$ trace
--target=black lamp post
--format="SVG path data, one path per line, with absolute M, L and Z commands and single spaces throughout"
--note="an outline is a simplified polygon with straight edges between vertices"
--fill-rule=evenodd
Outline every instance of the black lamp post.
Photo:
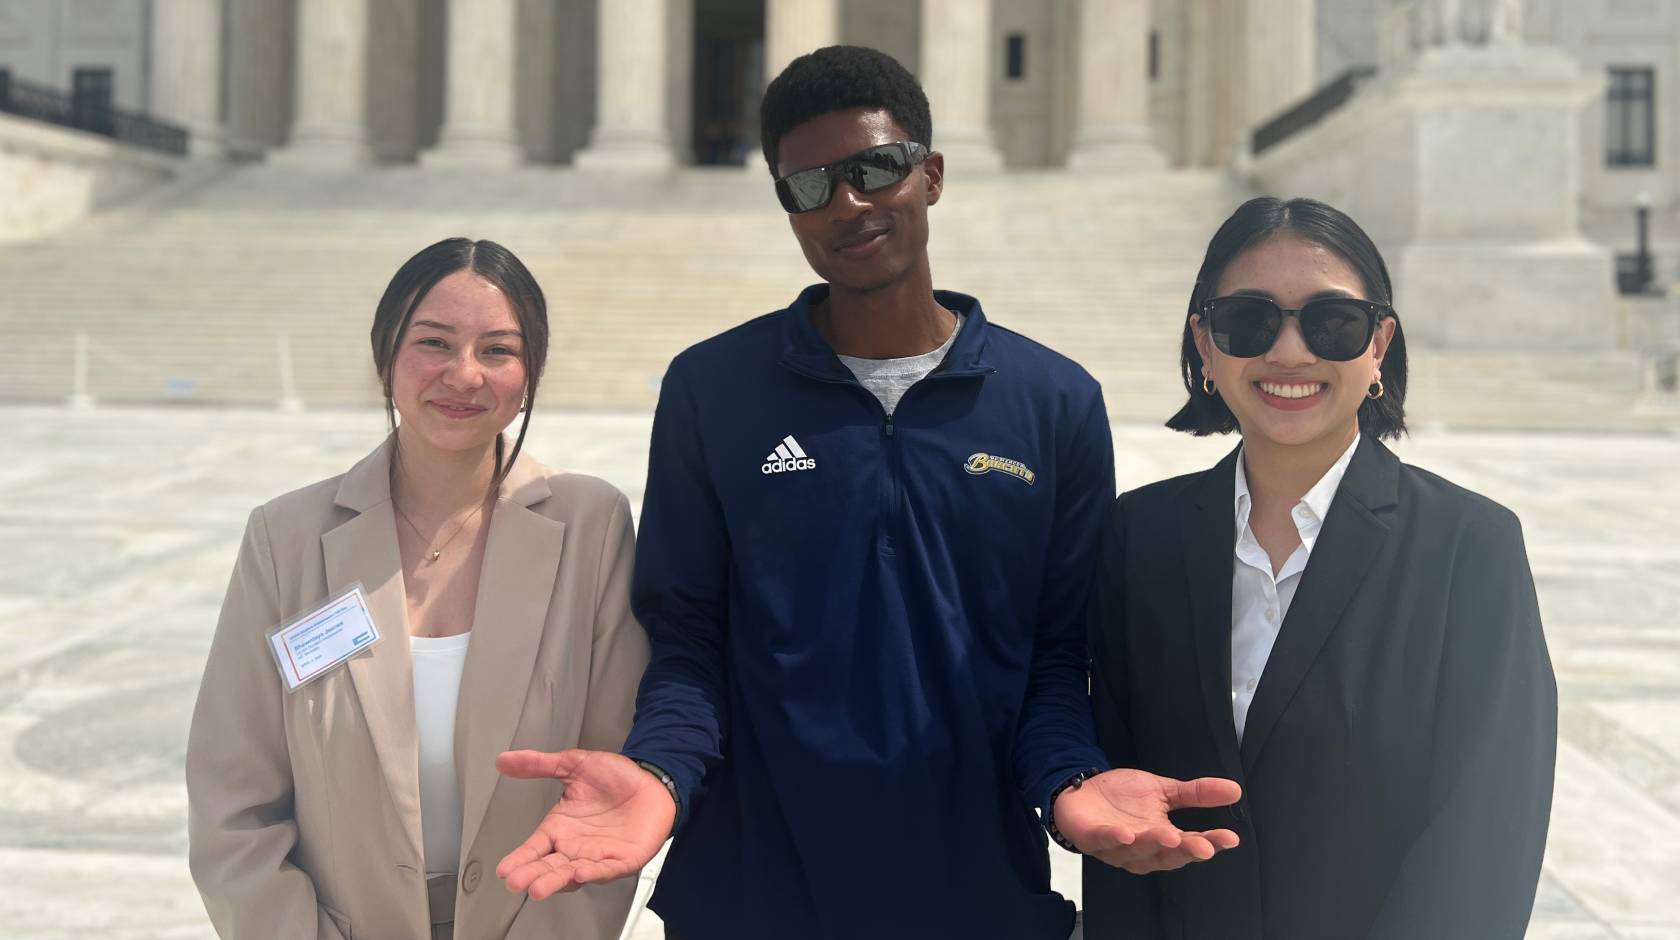
M 1653 199 L 1649 192 L 1641 191 L 1636 198 L 1636 212 L 1637 244 L 1635 260 L 1635 271 L 1636 293 L 1646 293 L 1650 288 L 1653 280 L 1652 259 L 1649 248 L 1649 224 L 1650 210 Z

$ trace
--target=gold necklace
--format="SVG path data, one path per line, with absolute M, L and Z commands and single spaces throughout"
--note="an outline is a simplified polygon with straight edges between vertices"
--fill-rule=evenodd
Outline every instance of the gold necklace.
M 442 550 L 481 512 L 485 504 L 481 502 L 477 508 L 463 520 L 453 533 L 441 543 L 430 549 L 428 563 L 434 563 L 440 558 Z M 393 498 L 392 505 L 397 513 L 423 542 L 427 541 L 426 537 L 415 524 L 397 505 Z

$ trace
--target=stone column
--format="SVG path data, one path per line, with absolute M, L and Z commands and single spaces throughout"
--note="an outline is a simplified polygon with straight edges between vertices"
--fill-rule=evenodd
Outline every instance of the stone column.
M 1078 20 L 1078 58 L 1077 121 L 1073 146 L 1068 159 L 1069 169 L 1124 172 L 1157 171 L 1165 168 L 1165 159 L 1155 146 L 1149 116 L 1148 64 L 1149 4 L 1146 0 L 1082 0 Z
M 284 104 L 291 94 L 290 65 L 293 55 L 292 6 L 251 0 L 233 0 L 226 6 L 228 47 L 224 50 L 226 79 L 225 106 L 226 150 L 236 158 L 256 158 L 284 144 L 290 119 Z
M 354 166 L 370 162 L 371 153 L 366 125 L 368 0 L 297 0 L 294 115 L 289 145 L 275 155 L 277 162 L 324 166 Z
M 766 6 L 764 75 L 766 83 L 773 80 L 797 57 L 839 42 L 840 16 L 838 0 L 767 0 Z M 744 168 L 751 173 L 766 173 L 765 159 L 755 140 L 744 161 Z M 756 117 L 750 124 L 757 126 Z
M 1317 28 L 1315 0 L 1250 0 L 1246 8 L 1244 66 L 1243 134 L 1309 97 L 1315 91 L 1317 62 Z
M 990 96 L 995 42 L 990 0 L 922 0 L 920 78 L 931 104 L 934 130 L 934 149 L 946 155 L 946 171 L 960 178 L 970 174 L 996 172 L 1002 168 L 1002 159 L 994 140 L 990 120 Z
M 614 0 L 600 3 L 598 14 L 598 37 L 597 122 L 588 147 L 576 155 L 575 164 L 582 169 L 621 170 L 663 170 L 675 166 L 676 159 L 668 124 L 668 0 Z
M 150 111 L 160 118 L 184 126 L 189 133 L 190 153 L 195 156 L 222 157 L 226 139 L 221 103 L 224 28 L 222 0 L 173 0 L 152 4 L 151 56 L 152 70 Z
M 447 19 L 444 122 L 437 147 L 422 156 L 423 166 L 511 167 L 523 162 L 515 122 L 517 0 L 449 0 Z
M 839 0 L 767 0 L 766 7 L 765 73 L 767 82 L 779 74 L 793 59 L 820 48 L 836 44 L 839 36 Z

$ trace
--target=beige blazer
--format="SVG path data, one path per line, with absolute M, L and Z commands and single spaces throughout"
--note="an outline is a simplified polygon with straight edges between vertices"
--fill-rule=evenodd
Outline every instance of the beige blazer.
M 190 869 L 218 934 L 226 940 L 322 937 L 334 940 L 429 940 L 428 892 L 423 861 L 417 737 L 403 578 L 389 488 L 388 441 L 345 474 L 280 497 L 252 511 L 212 644 L 192 721 L 186 758 Z M 561 794 L 558 782 L 502 779 L 493 762 L 503 749 L 621 748 L 632 721 L 635 693 L 648 656 L 647 639 L 628 608 L 634 534 L 626 497 L 599 478 L 553 471 L 521 454 L 500 490 L 491 521 L 457 712 L 455 754 L 462 813 L 454 935 L 459 938 L 615 938 L 628 915 L 634 878 L 535 903 L 508 891 L 494 874 L 499 860 L 526 838 Z M 360 581 L 383 640 L 290 695 L 265 644 L 266 631 Z

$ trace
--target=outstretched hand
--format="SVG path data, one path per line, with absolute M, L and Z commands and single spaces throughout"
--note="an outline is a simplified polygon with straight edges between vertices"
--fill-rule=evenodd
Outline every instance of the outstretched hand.
M 512 751 L 497 756 L 496 767 L 505 776 L 528 779 L 555 778 L 566 783 L 566 790 L 535 831 L 521 846 L 503 858 L 495 871 L 512 892 L 527 891 L 538 902 L 560 891 L 573 891 L 584 885 L 636 875 L 656 854 L 673 829 L 677 807 L 662 781 L 624 756 L 615 753 L 574 749 L 562 752 Z
M 1236 847 L 1239 839 L 1229 828 L 1196 833 L 1181 831 L 1167 818 L 1170 810 L 1226 806 L 1240 800 L 1241 788 L 1233 781 L 1212 777 L 1181 781 L 1131 769 L 1118 769 L 1105 772 L 1059 794 L 1052 809 L 1057 830 L 1081 851 L 1110 865 L 1138 874 L 1174 869 L 1213 857 L 1219 851 Z

